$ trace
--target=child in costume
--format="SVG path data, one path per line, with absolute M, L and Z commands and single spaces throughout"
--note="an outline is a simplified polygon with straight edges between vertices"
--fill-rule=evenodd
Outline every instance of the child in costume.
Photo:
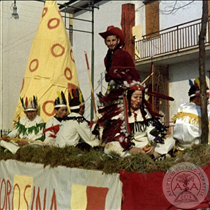
M 88 151 L 91 147 L 97 146 L 99 145 L 99 141 L 95 135 L 93 135 L 89 126 L 89 122 L 85 119 L 83 115 L 84 115 L 85 106 L 81 91 L 78 89 L 73 89 L 72 92 L 69 92 L 69 104 L 71 112 L 65 119 L 62 123 L 59 132 L 57 133 L 56 142 L 55 141 L 56 146 L 60 147 L 71 146 L 79 147 L 85 145 L 83 146 L 87 148 Z
M 46 124 L 44 132 L 45 136 L 45 138 L 44 142 L 48 143 L 52 145 L 56 144 L 55 143 L 55 140 L 58 132 L 60 128 L 61 123 L 63 120 L 67 115 L 67 104 L 65 96 L 63 92 L 63 91 L 59 92 L 58 91 L 58 96 L 55 100 L 54 105 L 55 115 L 51 118 L 50 118 Z

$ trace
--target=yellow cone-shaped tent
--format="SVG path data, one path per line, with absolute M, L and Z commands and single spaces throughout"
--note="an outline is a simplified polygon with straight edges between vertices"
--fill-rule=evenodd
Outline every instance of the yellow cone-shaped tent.
M 56 91 L 64 91 L 67 100 L 68 93 L 67 95 L 68 89 L 77 88 L 79 87 L 78 79 L 76 71 L 74 59 L 72 50 L 70 42 L 59 10 L 56 1 L 46 1 L 42 14 L 38 30 L 34 38 L 31 49 L 23 81 L 21 90 L 20 97 L 28 97 L 37 96 L 38 100 L 38 104 L 40 108 L 40 115 L 44 120 L 45 122 L 54 115 L 54 107 L 53 105 L 54 101 L 58 96 Z M 21 103 L 19 99 L 14 118 L 14 121 L 17 121 L 19 117 L 25 116 L 23 110 Z

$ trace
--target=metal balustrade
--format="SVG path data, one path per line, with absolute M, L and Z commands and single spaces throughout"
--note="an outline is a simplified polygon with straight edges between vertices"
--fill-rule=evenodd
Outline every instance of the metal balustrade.
M 143 59 L 149 58 L 154 56 L 158 56 L 181 52 L 185 50 L 193 49 L 194 48 L 198 48 L 199 42 L 199 37 L 201 26 L 201 19 L 198 19 L 191 21 L 181 24 L 168 28 L 149 34 L 143 36 L 141 40 L 135 42 L 135 46 L 140 55 L 140 58 L 136 58 L 136 61 Z M 205 41 L 207 45 L 209 42 L 208 31 L 207 29 L 207 35 Z

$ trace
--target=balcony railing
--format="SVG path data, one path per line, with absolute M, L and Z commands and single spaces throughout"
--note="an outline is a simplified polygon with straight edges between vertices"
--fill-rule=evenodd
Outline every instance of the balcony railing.
M 186 50 L 198 47 L 199 41 L 199 37 L 201 26 L 201 19 L 198 19 L 178 25 L 150 34 L 144 35 L 142 40 L 136 41 L 135 45 L 137 50 L 141 57 L 135 60 L 139 60 L 149 58 L 155 56 L 159 56 L 168 54 L 177 53 Z M 209 39 L 208 35 L 207 35 L 205 41 L 207 45 L 209 43 Z M 208 34 L 208 26 L 207 28 L 207 34 Z M 209 21 L 208 24 L 209 26 Z

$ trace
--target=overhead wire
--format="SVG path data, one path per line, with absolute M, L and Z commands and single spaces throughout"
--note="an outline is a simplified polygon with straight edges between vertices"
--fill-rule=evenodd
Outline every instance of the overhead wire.
M 25 38 L 31 35 L 32 34 L 36 34 L 34 33 L 38 30 L 34 30 L 36 31 L 33 31 L 30 33 L 24 36 L 23 36 L 20 38 L 14 41 L 3 47 L 3 51 L 4 52 L 6 52 L 20 45 L 21 44 L 23 44 L 31 40 L 32 39 L 34 38 L 32 36 L 30 39 L 26 40 L 23 38 Z M 18 43 L 16 42 L 21 40 L 23 39 L 25 40 L 24 41 L 19 43 L 14 47 L 12 47 L 6 50 L 4 50 L 6 48 L 9 46 L 14 46 L 15 43 Z
M 33 37 L 30 37 L 30 38 L 26 40 L 25 38 L 31 36 L 29 35 L 36 34 L 34 33 L 38 30 L 35 30 L 19 38 L 14 41 L 13 41 L 8 44 L 3 46 L 2 52 L 4 53 L 17 47 L 20 45 L 25 43 L 33 39 Z M 21 16 L 22 18 L 17 21 L 21 22 L 25 22 L 30 24 L 31 23 L 35 23 L 31 21 L 25 21 L 22 19 L 25 17 L 27 17 L 27 20 L 30 18 L 36 18 L 37 20 L 37 17 L 34 17 L 33 13 L 31 16 L 25 15 Z M 11 10 L 12 10 L 13 3 L 9 6 L 10 5 L 5 5 L 4 8 L 6 7 L 7 8 Z M 30 6 L 25 3 L 27 2 L 18 2 L 19 6 L 21 3 L 21 7 L 22 5 L 25 6 Z M 9 11 L 7 10 L 2 11 L 7 14 Z M 37 12 L 31 10 L 34 14 L 36 13 L 37 15 Z M 36 8 L 41 8 L 37 6 Z M 25 39 L 24 40 L 24 41 L 21 40 Z M 27 10 L 28 12 L 28 9 Z M 6 49 L 7 48 L 9 49 Z

